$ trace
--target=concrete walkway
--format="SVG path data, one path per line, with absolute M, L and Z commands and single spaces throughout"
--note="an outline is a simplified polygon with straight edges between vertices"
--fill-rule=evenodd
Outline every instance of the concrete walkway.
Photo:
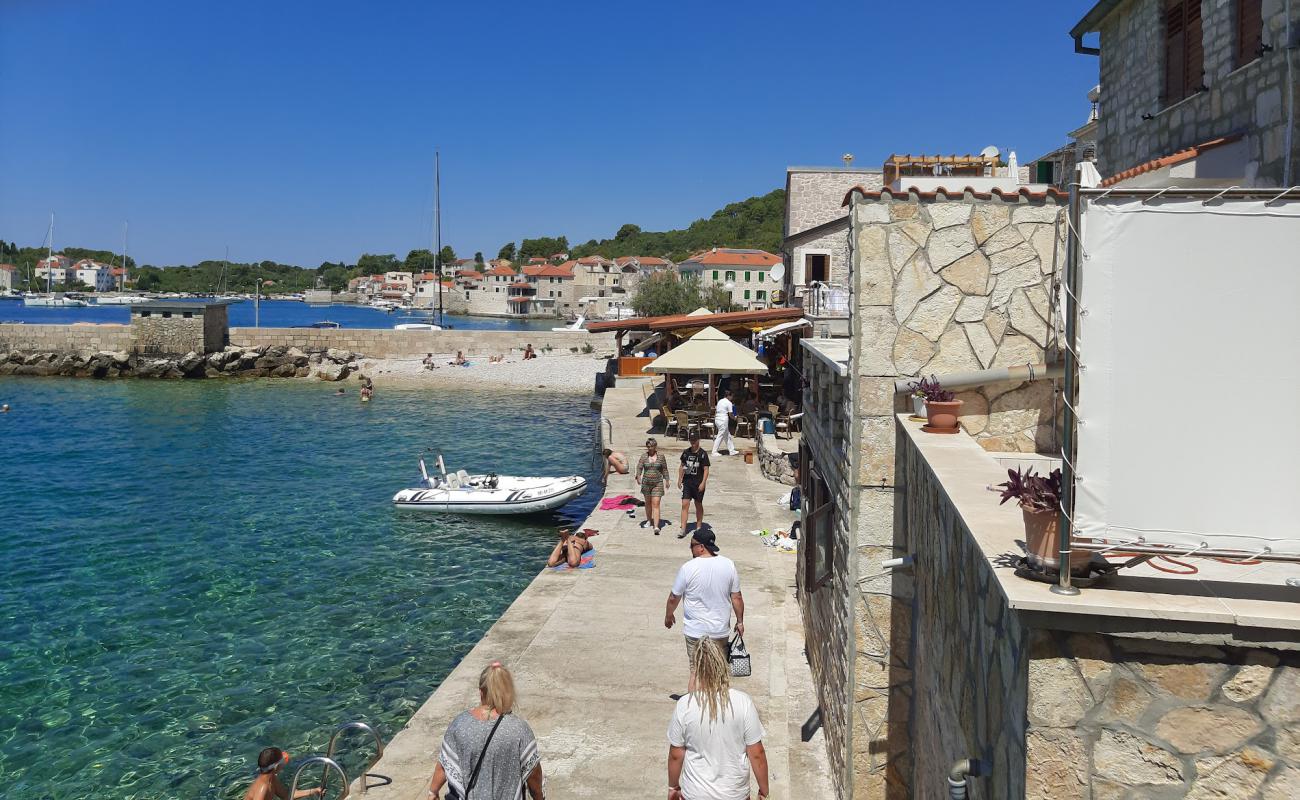
M 367 796 L 380 800 L 424 798 L 445 727 L 457 713 L 477 703 L 477 676 L 483 665 L 499 659 L 514 672 L 519 696 L 517 710 L 539 737 L 548 798 L 640 799 L 666 796 L 667 725 L 675 704 L 669 695 L 684 692 L 688 675 L 680 618 L 671 632 L 663 627 L 664 603 L 678 567 L 690 558 L 687 541 L 679 538 L 680 493 L 670 490 L 664 502 L 664 517 L 674 523 L 657 536 L 639 526 L 643 510 L 633 519 L 624 511 L 594 511 L 584 525 L 601 531 L 592 541 L 597 552 L 595 569 L 540 574 L 390 743 L 384 758 L 372 771 L 393 778 L 393 785 L 371 789 Z M 803 636 L 794 590 L 796 557 L 762 545 L 748 530 L 788 528 L 792 514 L 775 503 L 787 488 L 760 477 L 757 465 L 726 457 L 717 460 L 709 481 L 705 520 L 713 525 L 722 553 L 736 561 L 746 602 L 746 640 L 753 656 L 754 675 L 732 683 L 755 698 L 765 730 L 773 800 L 831 797 L 823 734 L 800 743 L 800 726 L 817 706 L 802 648 Z M 613 446 L 637 460 L 649 428 L 639 381 L 606 392 L 602 415 L 612 422 Z M 630 476 L 613 476 L 607 494 L 639 494 Z M 657 436 L 674 472 L 683 443 Z M 752 446 L 752 440 L 740 439 L 738 446 Z

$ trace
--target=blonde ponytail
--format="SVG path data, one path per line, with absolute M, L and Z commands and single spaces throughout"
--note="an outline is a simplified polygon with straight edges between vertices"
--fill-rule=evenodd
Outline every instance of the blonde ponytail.
M 512 711 L 515 700 L 515 690 L 512 675 L 499 661 L 494 661 L 481 671 L 479 681 L 479 689 L 484 702 L 499 714 L 507 714 Z
M 725 713 L 730 707 L 730 666 L 720 646 L 710 639 L 705 638 L 700 640 L 696 649 L 693 664 L 695 683 L 695 689 L 692 694 L 702 711 L 703 716 L 710 722 L 716 721 L 720 715 L 725 721 Z

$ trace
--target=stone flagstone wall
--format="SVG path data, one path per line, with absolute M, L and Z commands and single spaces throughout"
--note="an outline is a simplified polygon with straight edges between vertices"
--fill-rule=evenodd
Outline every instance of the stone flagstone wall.
M 942 202 L 924 202 L 915 196 L 881 193 L 878 199 L 858 194 L 854 204 L 856 263 L 860 271 L 858 309 L 864 321 L 863 365 L 874 375 L 920 376 L 1044 362 L 1053 356 L 1056 341 L 1050 299 L 1065 263 L 1065 195 L 1035 202 L 938 195 Z M 1051 383 L 997 384 L 961 392 L 963 426 L 989 450 L 1031 452 L 1055 449 Z M 883 419 L 877 424 L 887 439 L 893 420 Z

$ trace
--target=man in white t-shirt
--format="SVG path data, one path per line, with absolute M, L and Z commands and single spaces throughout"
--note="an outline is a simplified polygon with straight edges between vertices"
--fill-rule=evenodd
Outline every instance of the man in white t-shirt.
M 684 601 L 683 626 L 689 665 L 694 663 L 694 653 L 701 640 L 709 640 L 726 653 L 733 609 L 736 617 L 734 631 L 743 636 L 744 602 L 735 565 L 731 559 L 717 555 L 719 550 L 713 530 L 709 528 L 695 529 L 689 542 L 693 559 L 679 569 L 666 604 L 665 627 L 671 629 L 675 623 L 675 608 Z
M 732 392 L 728 387 L 716 404 L 714 422 L 717 433 L 712 449 L 711 455 L 716 456 L 721 455 L 720 450 L 725 445 L 728 454 L 737 455 L 730 432 L 730 422 L 735 410 L 732 400 Z

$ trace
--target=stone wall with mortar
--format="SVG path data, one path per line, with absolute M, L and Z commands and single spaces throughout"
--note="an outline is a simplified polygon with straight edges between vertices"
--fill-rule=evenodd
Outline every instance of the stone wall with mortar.
M 131 350 L 131 331 L 129 325 L 105 324 L 44 325 L 0 323 L 0 351 L 10 351 L 90 354 L 103 351 L 126 352 Z
M 862 377 L 912 377 L 1036 363 L 1054 358 L 1056 335 L 1050 299 L 1065 265 L 1065 200 L 982 200 L 958 193 L 931 203 L 913 196 L 884 193 L 877 199 L 856 194 L 853 206 L 855 309 L 862 333 Z M 1055 449 L 1054 399 L 1050 382 L 995 384 L 961 392 L 963 427 L 987 449 L 998 451 L 1044 452 Z M 881 457 L 888 455 L 893 409 L 874 421 Z M 871 481 L 888 473 L 871 468 Z
M 891 785 L 889 798 L 945 797 L 947 767 L 962 758 L 977 758 L 990 766 L 989 776 L 970 781 L 972 799 L 1005 800 L 1025 797 L 1025 772 L 1030 633 L 1010 608 L 986 558 L 946 498 L 943 488 L 925 460 L 900 429 L 897 434 L 897 509 L 892 532 L 898 552 L 914 554 L 915 565 L 882 581 L 894 600 L 888 688 L 890 696 L 889 743 Z
M 805 634 L 805 648 L 816 687 L 836 795 L 843 800 L 854 796 L 853 675 L 856 645 L 852 599 L 853 567 L 849 510 L 852 487 L 849 470 L 848 421 L 843 414 L 849 382 L 818 358 L 803 358 L 805 380 L 801 441 L 828 487 L 837 511 L 832 517 L 834 533 L 829 582 L 814 588 L 807 583 L 807 560 L 813 556 L 805 521 L 796 573 L 796 583 Z
M 784 235 L 788 237 L 844 216 L 846 211 L 842 204 L 846 193 L 855 186 L 860 185 L 869 190 L 881 189 L 883 178 L 883 170 L 879 168 L 869 169 L 848 169 L 841 167 L 791 167 L 787 169 L 785 230 Z
M 191 352 L 205 353 L 205 314 L 195 314 L 189 318 L 179 315 L 163 317 L 160 313 L 147 316 L 133 315 L 129 326 L 132 334 L 132 350 L 137 353 L 149 355 L 156 354 L 185 354 Z
M 768 479 L 790 486 L 796 485 L 795 474 L 798 464 L 798 455 L 794 452 L 788 452 L 781 450 L 774 437 L 765 436 L 761 430 L 755 430 L 755 450 L 761 474 Z
M 1035 629 L 1030 637 L 1026 797 L 1035 800 L 1122 800 L 1161 797 L 1284 800 L 1300 797 L 1300 653 L 1253 647 L 1239 647 Z
M 1233 133 L 1244 132 L 1249 156 L 1259 169 L 1253 186 L 1291 186 L 1300 156 L 1299 116 L 1292 120 L 1292 176 L 1284 175 L 1287 132 L 1286 107 L 1300 102 L 1300 81 L 1295 82 L 1287 99 L 1287 60 L 1292 59 L 1292 69 L 1300 72 L 1300 51 L 1292 49 L 1300 32 L 1300 3 L 1291 2 L 1292 42 L 1286 42 L 1286 3 L 1282 0 L 1262 0 L 1263 41 L 1274 49 L 1240 68 L 1234 63 L 1235 7 L 1234 0 L 1202 0 L 1202 33 L 1206 90 L 1171 105 L 1163 101 L 1164 50 L 1161 11 L 1164 0 L 1128 0 L 1100 22 L 1101 117 L 1098 138 L 1098 169 L 1105 177 L 1195 144 Z
M 282 345 L 303 349 L 332 348 L 357 352 L 373 358 L 422 356 L 429 352 L 448 353 L 463 351 L 468 355 L 491 355 L 522 351 L 530 342 L 537 351 L 548 345 L 563 353 L 590 343 L 596 354 L 614 353 L 613 334 L 563 333 L 544 331 L 503 331 L 481 330 L 403 331 L 379 329 L 317 329 L 249 328 L 230 328 L 230 343 L 237 346 Z
M 895 540 L 897 485 L 894 415 L 908 399 L 895 393 L 896 379 L 1049 361 L 1055 335 L 1049 300 L 1065 262 L 1065 196 L 1052 195 L 981 198 L 966 192 L 928 196 L 884 191 L 877 195 L 853 194 L 850 206 L 852 247 L 850 377 L 844 382 L 851 395 L 847 408 L 810 414 L 805 394 L 805 442 L 812 438 L 808 418 L 822 416 L 845 421 L 847 451 L 813 454 L 818 469 L 843 474 L 848 498 L 838 507 L 851 518 L 838 530 L 835 552 L 846 554 L 843 577 L 805 597 L 809 647 L 830 664 L 847 663 L 844 675 L 823 671 L 824 695 L 851 703 L 850 729 L 838 737 L 828 730 L 828 746 L 848 748 L 832 755 L 852 762 L 845 798 L 910 797 L 912 752 L 898 749 L 891 733 L 908 705 L 888 689 L 894 682 L 894 638 L 911 639 L 912 628 L 897 622 L 913 598 L 880 572 L 879 563 L 907 552 Z M 1033 452 L 1054 449 L 1054 402 L 1050 383 L 990 385 L 962 393 L 964 427 L 988 450 Z M 828 613 L 845 615 L 825 622 Z
M 1101 619 L 1084 615 L 1037 615 L 1030 621 L 1009 607 L 994 570 L 929 465 L 900 428 L 897 441 L 897 510 L 894 530 L 898 551 L 915 554 L 915 566 L 890 577 L 895 605 L 889 654 L 889 738 L 891 798 L 944 797 L 946 768 L 958 759 L 974 757 L 987 764 L 985 776 L 971 780 L 971 798 L 1049 800 L 1137 800 L 1141 798 L 1256 798 L 1271 800 L 1300 797 L 1300 649 L 1196 643 L 1193 634 L 1171 624 L 1122 636 L 1100 633 Z

